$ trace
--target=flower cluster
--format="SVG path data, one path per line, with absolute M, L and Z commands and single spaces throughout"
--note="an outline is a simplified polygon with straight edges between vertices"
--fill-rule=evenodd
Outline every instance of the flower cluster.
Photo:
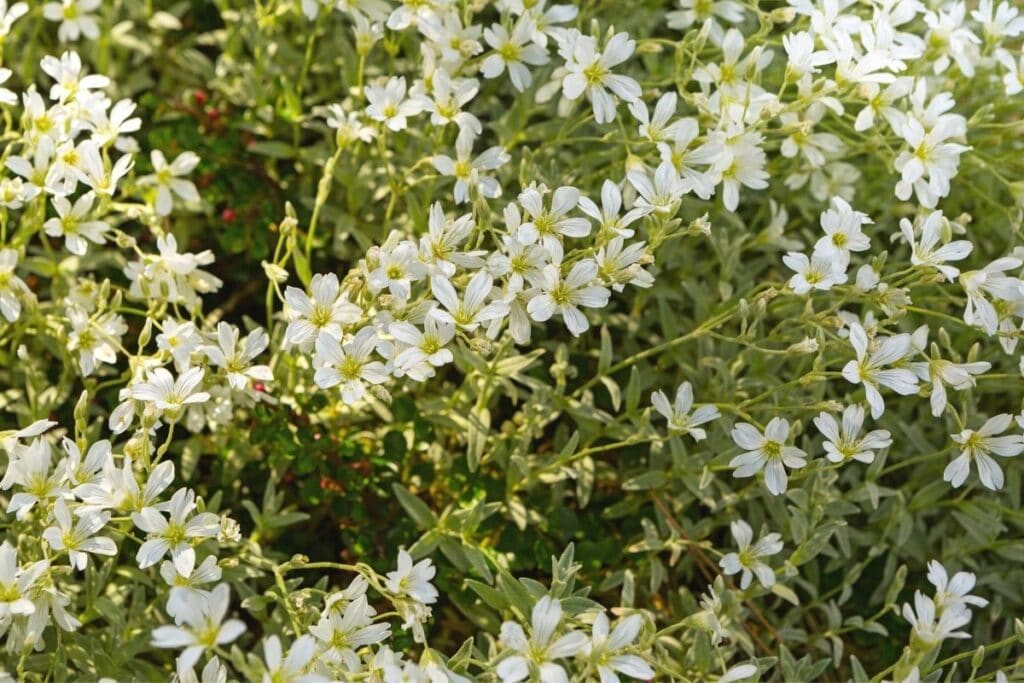
M 1019 675 L 1010 653 L 1023 631 L 1018 506 L 1024 452 L 1024 12 L 1012 0 L 673 0 L 670 7 L 551 0 L 281 0 L 153 9 L 153 3 L 49 0 L 37 4 L 0 0 L 0 639 L 19 680 L 49 680 L 59 668 L 89 679 L 299 681 L 956 679 L 964 657 L 938 653 L 960 639 L 989 643 L 971 658 L 971 679 Z M 992 602 L 973 595 L 976 575 L 926 563 L 933 596 L 904 583 L 928 559 L 960 554 L 976 573 Z M 908 645 L 894 664 L 872 638 Z

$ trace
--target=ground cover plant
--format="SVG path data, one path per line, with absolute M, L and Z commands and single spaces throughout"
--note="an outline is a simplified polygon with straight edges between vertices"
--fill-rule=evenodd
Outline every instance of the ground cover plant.
M 3 680 L 354 681 L 999 681 L 1024 679 L 1024 402 L 1024 280 L 1024 9 L 1011 0 L 653 0 L 559 3 L 548 0 L 0 0 L 0 525 L 0 628 Z

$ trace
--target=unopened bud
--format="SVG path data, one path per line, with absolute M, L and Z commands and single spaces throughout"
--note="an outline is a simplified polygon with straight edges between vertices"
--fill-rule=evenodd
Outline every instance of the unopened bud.
M 792 22 L 796 16 L 796 12 L 795 8 L 787 6 L 788 7 L 781 7 L 774 10 L 769 14 L 769 20 L 775 24 L 784 24 Z
M 816 339 L 809 337 L 805 337 L 803 340 L 788 347 L 786 351 L 788 354 L 797 355 L 801 355 L 818 352 L 819 348 L 819 345 Z
M 264 260 L 261 263 L 265 274 L 269 280 L 278 284 L 282 284 L 289 279 L 289 272 L 282 267 Z

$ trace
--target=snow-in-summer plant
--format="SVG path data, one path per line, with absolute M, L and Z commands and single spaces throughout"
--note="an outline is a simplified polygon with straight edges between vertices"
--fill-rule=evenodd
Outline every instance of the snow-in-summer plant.
M 281 0 L 193 3 L 0 0 L 0 642 L 0 680 L 363 681 L 999 681 L 1024 678 L 1024 516 L 1021 505 L 1024 437 L 1024 60 L 1024 10 L 1011 0 L 734 1 L 650 0 L 616 4 L 541 0 Z

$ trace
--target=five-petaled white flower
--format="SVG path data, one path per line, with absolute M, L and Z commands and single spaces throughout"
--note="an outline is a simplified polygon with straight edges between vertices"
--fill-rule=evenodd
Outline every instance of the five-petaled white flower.
M 503 622 L 500 633 L 500 642 L 513 653 L 497 662 L 496 673 L 504 683 L 515 683 L 530 677 L 543 681 L 568 681 L 565 671 L 555 660 L 571 657 L 582 651 L 588 644 L 588 637 L 581 631 L 570 630 L 556 639 L 555 635 L 562 621 L 562 608 L 559 600 L 544 595 L 533 607 L 531 617 L 531 633 L 528 639 L 522 625 L 509 621 Z
M 96 194 L 87 192 L 74 201 L 74 205 L 64 196 L 54 196 L 51 201 L 58 215 L 47 220 L 43 225 L 46 234 L 52 237 L 63 237 L 68 251 L 77 255 L 85 255 L 87 248 L 87 240 L 96 244 L 105 244 L 104 236 L 109 227 L 105 222 L 96 220 L 84 220 L 92 210 Z
M 78 520 L 73 522 L 71 511 L 63 498 L 58 498 L 55 503 L 53 513 L 57 525 L 46 528 L 42 533 L 43 539 L 56 551 L 67 551 L 72 566 L 79 570 L 86 570 L 89 553 L 110 556 L 117 555 L 117 548 L 113 540 L 107 537 L 95 536 L 109 521 L 111 515 L 107 512 L 85 511 L 77 511 Z
M 947 465 L 942 478 L 956 488 L 963 485 L 970 471 L 970 465 L 972 461 L 976 464 L 980 481 L 987 489 L 998 490 L 1002 488 L 1004 481 L 1002 469 L 991 456 L 1012 457 L 1020 454 L 1024 449 L 1024 437 L 1018 434 L 999 436 L 1011 426 L 1013 418 L 1010 414 L 1000 414 L 989 419 L 978 430 L 966 429 L 952 436 L 953 441 L 962 447 L 962 453 Z
M 199 157 L 191 152 L 184 152 L 177 156 L 173 162 L 169 163 L 163 153 L 158 150 L 153 150 L 151 154 L 151 162 L 155 173 L 139 178 L 139 184 L 146 186 L 152 185 L 156 187 L 155 209 L 158 216 L 166 216 L 170 214 L 173 207 L 173 194 L 187 202 L 195 203 L 200 201 L 200 196 L 194 183 L 181 177 L 192 172 L 200 161 Z
M 155 507 L 146 507 L 131 515 L 133 523 L 148 534 L 147 540 L 140 546 L 136 557 L 139 567 L 143 569 L 155 564 L 168 553 L 177 568 L 182 571 L 195 565 L 195 551 L 192 544 L 203 539 L 215 537 L 220 527 L 219 517 L 215 513 L 205 512 L 193 515 L 196 505 L 195 494 L 192 490 L 183 488 L 175 492 L 166 506 L 168 519 Z
M 590 258 L 575 263 L 568 274 L 563 277 L 560 268 L 555 265 L 547 265 L 539 272 L 537 288 L 541 291 L 528 302 L 527 311 L 532 319 L 539 322 L 547 321 L 557 312 L 561 315 L 568 329 L 574 336 L 578 336 L 589 328 L 589 321 L 579 307 L 602 308 L 606 306 L 610 297 L 610 291 L 597 280 L 598 267 L 596 262 Z
M 688 381 L 683 383 L 678 387 L 674 401 L 671 405 L 664 391 L 659 390 L 651 394 L 651 402 L 656 411 L 666 418 L 669 429 L 690 435 L 695 441 L 700 441 L 706 438 L 706 431 L 698 426 L 719 418 L 720 413 L 717 407 L 709 405 L 698 406 L 694 410 L 692 385 Z
M 763 434 L 755 426 L 745 422 L 736 424 L 732 431 L 732 438 L 737 445 L 746 450 L 732 459 L 728 467 L 736 468 L 733 476 L 740 478 L 752 477 L 763 469 L 765 474 L 765 484 L 770 493 L 776 496 L 786 492 L 788 481 L 786 467 L 797 469 L 806 466 L 806 453 L 797 447 L 785 445 L 790 429 L 789 423 L 785 418 L 775 417 L 766 426 Z
M 628 102 L 636 101 L 641 96 L 641 89 L 637 81 L 632 78 L 612 73 L 612 69 L 628 59 L 635 50 L 636 44 L 625 32 L 614 34 L 602 51 L 598 49 L 597 40 L 591 36 L 584 35 L 575 29 L 570 29 L 563 38 L 560 51 L 565 59 L 568 72 L 562 82 L 562 92 L 568 100 L 577 100 L 584 92 L 591 101 L 596 122 L 600 124 L 611 122 L 616 116 L 615 101 L 611 93 Z
M 645 681 L 653 679 L 655 675 L 653 668 L 639 654 L 630 654 L 625 651 L 636 641 L 643 623 L 643 617 L 638 614 L 633 614 L 620 619 L 612 630 L 606 613 L 601 611 L 595 619 L 592 628 L 591 638 L 584 648 L 583 653 L 598 672 L 602 683 L 618 683 L 620 679 L 617 674 L 623 674 L 631 678 Z
M 943 565 L 936 560 L 928 561 L 928 569 L 927 580 L 935 586 L 936 590 L 933 600 L 937 607 L 941 609 L 950 608 L 957 609 L 972 605 L 979 607 L 984 607 L 988 605 L 989 600 L 970 594 L 976 584 L 976 577 L 974 573 L 962 571 L 955 573 L 951 579 Z
M 246 631 L 246 626 L 241 620 L 235 619 L 224 620 L 229 607 L 230 591 L 228 584 L 219 584 L 210 593 L 208 599 L 191 601 L 188 605 L 188 609 L 181 615 L 180 625 L 168 625 L 155 628 L 152 633 L 152 646 L 159 648 L 184 649 L 178 659 L 178 668 L 191 668 L 205 651 L 231 643 Z
M 911 263 L 916 266 L 930 266 L 940 271 L 948 281 L 953 281 L 960 273 L 958 268 L 945 264 L 949 261 L 959 261 L 967 257 L 973 249 L 973 245 L 967 240 L 957 240 L 940 245 L 943 227 L 946 222 L 941 211 L 934 211 L 929 213 L 921 226 L 921 237 L 919 242 L 915 237 L 913 224 L 907 219 L 901 219 L 900 230 L 912 250 Z
M 192 367 L 181 373 L 176 380 L 166 368 L 157 368 L 148 372 L 146 382 L 133 385 L 130 390 L 131 398 L 153 404 L 160 413 L 170 421 L 176 421 L 181 417 L 186 406 L 203 403 L 210 399 L 210 394 L 203 391 L 195 391 L 204 378 L 205 370 L 200 367 Z
M 749 524 L 742 520 L 736 520 L 729 525 L 738 547 L 738 552 L 731 552 L 722 557 L 719 563 L 726 575 L 731 575 L 742 572 L 740 580 L 740 588 L 744 590 L 751 584 L 754 574 L 765 588 L 770 588 L 774 585 L 776 579 L 774 570 L 759 558 L 776 554 L 782 550 L 783 544 L 780 533 L 769 533 L 752 545 L 753 532 Z
M 539 45 L 533 43 L 534 23 L 528 16 L 523 16 L 516 22 L 510 34 L 501 24 L 496 24 L 484 29 L 483 35 L 486 42 L 495 51 L 484 59 L 481 65 L 481 72 L 486 79 L 496 79 L 507 69 L 514 88 L 521 92 L 532 84 L 532 77 L 527 65 L 536 66 L 546 64 L 549 60 L 547 51 Z
M 376 331 L 371 327 L 364 327 L 349 341 L 343 343 L 337 338 L 329 334 L 321 334 L 315 341 L 315 355 L 313 363 L 316 369 L 314 380 L 319 387 L 326 388 L 342 385 L 342 400 L 348 404 L 356 403 L 365 396 L 367 383 L 374 385 L 383 383 L 388 378 L 388 371 L 383 363 L 372 359 L 372 355 L 381 343 Z
M 849 333 L 849 340 L 856 353 L 856 360 L 849 361 L 842 371 L 843 377 L 853 384 L 863 384 L 873 419 L 877 419 L 884 413 L 885 405 L 878 387 L 887 387 L 901 395 L 917 394 L 917 377 L 911 369 L 904 367 L 888 367 L 906 358 L 912 352 L 912 337 L 905 333 L 887 337 L 877 342 L 877 348 L 869 352 L 869 340 L 863 327 L 858 323 L 851 323 Z
M 834 416 L 825 412 L 820 413 L 814 420 L 814 424 L 826 439 L 824 446 L 827 458 L 830 462 L 837 463 L 845 462 L 851 459 L 866 463 L 873 463 L 875 456 L 875 451 L 892 445 L 891 433 L 886 430 L 873 430 L 862 436 L 860 434 L 865 417 L 864 407 L 857 405 L 850 405 L 843 411 L 841 426 Z

